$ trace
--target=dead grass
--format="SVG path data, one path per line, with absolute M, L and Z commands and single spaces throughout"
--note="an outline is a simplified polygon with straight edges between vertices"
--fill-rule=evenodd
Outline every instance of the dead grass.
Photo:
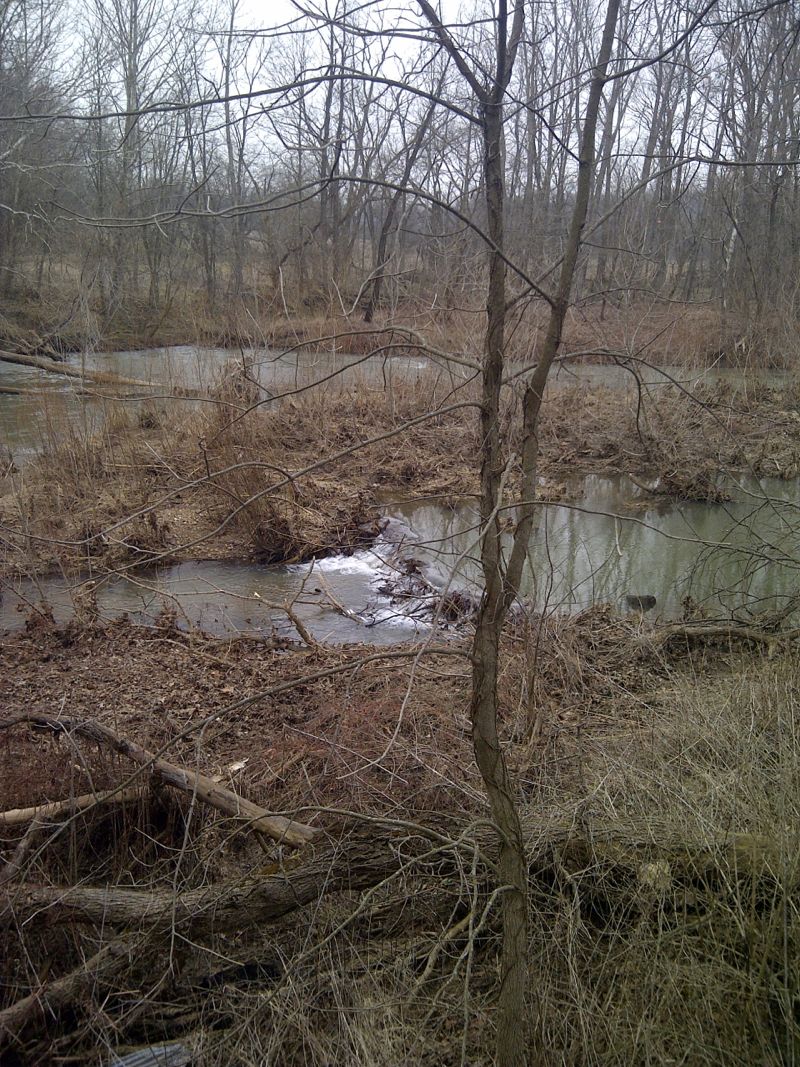
M 109 988 L 99 986 L 12 1051 L 17 1063 L 101 1062 L 119 1047 L 176 1038 L 198 1048 L 205 1064 L 489 1064 L 499 939 L 488 851 L 476 826 L 486 814 L 468 740 L 468 663 L 450 656 L 358 666 L 365 649 L 313 649 L 299 654 L 240 641 L 220 644 L 164 626 L 148 633 L 122 624 L 99 629 L 82 616 L 64 631 L 47 625 L 4 641 L 0 650 L 0 696 L 5 710 L 93 717 L 188 766 L 197 766 L 273 810 L 302 809 L 304 817 L 338 828 L 343 808 L 368 822 L 390 816 L 464 837 L 468 844 L 407 867 L 368 896 L 342 892 L 266 928 L 158 946 L 132 926 L 129 971 Z M 731 647 L 667 658 L 636 624 L 597 608 L 570 620 L 537 620 L 506 635 L 501 691 L 503 739 L 518 781 L 530 848 L 534 1028 L 551 1063 L 791 1064 L 798 1051 L 800 750 L 796 723 L 800 668 L 791 656 L 762 660 Z M 99 434 L 55 433 L 40 461 L 14 476 L 2 506 L 11 563 L 107 566 L 167 553 L 261 554 L 262 560 L 297 559 L 355 545 L 380 493 L 474 493 L 478 440 L 474 408 L 405 424 L 450 399 L 445 379 L 427 377 L 411 387 L 306 392 L 232 421 L 230 408 L 170 411 L 150 406 L 144 418 L 110 412 Z M 672 477 L 673 491 L 686 493 L 723 468 L 790 475 L 798 470 L 797 396 L 789 391 L 715 389 L 698 408 L 678 393 L 661 393 L 637 412 L 635 397 L 582 386 L 556 389 L 546 404 L 541 469 L 552 476 L 590 470 Z M 135 812 L 87 816 L 27 858 L 22 880 L 44 884 L 117 884 L 176 892 L 282 868 L 286 857 L 196 807 L 158 795 Z M 0 738 L 2 807 L 52 800 L 124 779 L 131 767 L 69 742 L 15 730 Z M 34 928 L 10 923 L 4 943 L 3 1006 L 78 963 L 109 935 L 104 928 Z M 319 670 L 349 665 L 342 677 L 305 682 L 229 715 L 221 711 L 240 697 Z M 728 839 L 743 833 L 769 857 L 758 869 L 730 862 Z M 246 383 L 231 379 L 218 395 L 241 409 L 258 399 Z M 342 455 L 302 477 L 287 477 L 337 453 Z M 20 838 L 10 834 L 2 843 L 8 858 Z
M 523 792 L 531 861 L 533 1013 L 548 1063 L 787 1063 L 796 1049 L 799 939 L 797 908 L 800 762 L 797 727 L 798 663 L 792 656 L 760 660 L 729 649 L 667 662 L 625 621 L 597 612 L 508 635 L 503 681 L 504 731 Z M 87 1003 L 17 1053 L 19 1063 L 51 1063 L 68 1049 L 93 1064 L 120 1047 L 177 1038 L 200 1050 L 203 1063 L 386 1064 L 489 1064 L 498 936 L 481 845 L 472 867 L 467 849 L 458 876 L 448 863 L 413 866 L 366 897 L 340 893 L 265 929 L 180 947 L 170 973 L 142 971 L 152 949 L 142 942 L 140 968 L 102 997 L 102 1010 Z M 170 750 L 170 757 L 221 775 L 251 797 L 275 809 L 317 805 L 418 820 L 446 831 L 467 827 L 483 811 L 463 716 L 467 699 L 466 664 L 443 656 L 418 668 L 398 730 L 399 709 L 411 680 L 409 664 L 386 662 L 307 685 L 215 724 Z M 152 748 L 237 695 L 362 654 L 360 650 L 256 655 L 249 644 L 213 645 L 168 631 L 147 634 L 119 624 L 105 631 L 75 628 L 20 636 L 2 649 L 5 708 L 51 709 L 59 693 L 71 715 L 84 708 Z M 266 864 L 251 839 L 232 834 L 224 821 L 172 803 L 77 824 L 34 861 L 26 876 L 60 884 L 78 878 L 166 888 L 198 886 Z M 77 930 L 12 930 L 4 996 L 13 1001 L 35 982 L 46 956 L 61 970 L 77 959 Z M 66 744 L 49 738 L 5 733 L 8 758 L 33 766 Z M 726 843 L 733 832 L 769 843 L 766 867 L 731 866 Z M 64 778 L 59 787 L 50 772 L 21 802 L 80 785 L 61 755 Z M 535 741 L 524 734 L 531 694 L 545 706 Z M 100 782 L 130 769 L 97 755 L 91 765 Z M 145 1016 L 131 1010 L 143 995 L 149 998 Z M 540 670 L 530 678 L 534 644 Z
M 476 385 L 430 368 L 412 381 L 380 385 L 362 378 L 285 395 L 279 406 L 265 404 L 263 391 L 236 365 L 212 389 L 218 404 L 189 405 L 182 401 L 112 404 L 92 412 L 90 423 L 58 416 L 58 397 L 51 400 L 41 454 L 18 471 L 5 467 L 0 512 L 6 568 L 28 571 L 129 566 L 156 560 L 253 557 L 265 562 L 293 562 L 356 547 L 367 539 L 381 499 L 424 496 L 455 500 L 478 492 Z M 591 385 L 555 383 L 546 397 L 540 439 L 540 473 L 573 494 L 578 474 L 631 475 L 672 498 L 718 501 L 720 472 L 791 478 L 800 473 L 800 424 L 796 385 L 780 389 L 753 384 L 700 386 L 693 398 L 677 388 L 660 386 L 638 392 Z M 509 390 L 503 416 L 512 449 L 518 450 L 518 396 Z M 512 489 L 518 472 L 512 469 L 508 486 Z
M 796 727 L 797 662 L 789 657 L 778 662 L 737 662 L 735 672 L 702 681 L 685 676 L 654 695 L 646 730 L 609 739 L 584 751 L 581 794 L 551 796 L 566 812 L 578 801 L 583 818 L 619 827 L 621 843 L 630 829 L 654 843 L 650 855 L 641 853 L 634 883 L 615 883 L 625 868 L 603 863 L 603 846 L 598 845 L 595 865 L 564 876 L 561 893 L 539 902 L 537 971 L 546 1014 L 543 1023 L 548 1046 L 572 1062 L 625 1063 L 792 1063 L 799 1036 L 796 1011 L 799 947 L 797 836 L 800 757 Z M 735 830 L 769 842 L 773 850 L 767 872 L 757 878 L 745 867 L 722 874 L 712 861 L 723 854 L 726 834 Z M 706 875 L 699 878 L 685 870 L 686 847 L 658 860 L 659 848 L 669 842 L 690 842 L 713 857 Z
M 572 467 L 585 472 L 632 474 L 662 480 L 665 491 L 678 498 L 716 500 L 716 477 L 723 472 L 744 472 L 759 476 L 793 479 L 800 473 L 800 423 L 794 385 L 784 389 L 744 384 L 738 387 L 722 382 L 696 389 L 691 394 L 674 387 L 657 387 L 638 393 L 581 384 L 556 387 L 546 405 L 542 429 L 543 469 L 555 475 Z
M 364 354 L 382 343 L 414 355 L 418 349 L 393 327 L 411 326 L 424 342 L 464 355 L 479 353 L 486 318 L 480 305 L 471 308 L 466 297 L 459 308 L 430 307 L 424 300 L 409 298 L 391 314 L 380 310 L 372 324 L 366 326 L 358 309 L 350 313 L 341 302 L 331 302 L 329 294 L 286 300 L 275 291 L 247 292 L 232 300 L 221 299 L 211 312 L 203 295 L 184 292 L 164 307 L 154 308 L 144 299 L 127 300 L 105 316 L 86 294 L 76 299 L 75 291 L 80 280 L 76 275 L 48 288 L 45 298 L 31 288 L 8 301 L 0 321 L 0 337 L 8 348 L 59 353 L 89 348 L 108 351 L 196 343 L 235 350 L 254 346 L 291 347 L 301 342 L 313 350 Z M 794 367 L 798 353 L 796 323 L 792 310 L 773 309 L 760 321 L 722 310 L 712 304 L 687 304 L 633 296 L 624 302 L 596 301 L 577 305 L 570 310 L 564 337 L 566 351 L 586 352 L 590 360 L 601 360 L 605 352 L 636 354 L 658 365 L 693 367 L 716 365 L 746 369 Z M 540 343 L 545 325 L 545 310 L 538 306 L 522 310 L 509 331 L 509 354 L 512 359 L 530 359 Z
M 256 558 L 265 562 L 293 562 L 364 544 L 376 519 L 375 494 L 382 489 L 447 493 L 465 489 L 469 468 L 465 457 L 474 449 L 474 432 L 459 412 L 428 418 L 408 431 L 403 425 L 436 405 L 436 385 L 425 382 L 384 392 L 355 386 L 345 391 L 303 393 L 285 401 L 278 410 L 246 409 L 254 401 L 247 384 L 229 375 L 216 390 L 223 406 L 191 410 L 184 405 L 110 408 L 100 431 L 87 433 L 78 425 L 54 417 L 40 455 L 20 472 L 8 473 L 0 502 L 7 567 L 27 571 L 144 564 L 155 558 Z M 371 437 L 383 439 L 364 448 Z

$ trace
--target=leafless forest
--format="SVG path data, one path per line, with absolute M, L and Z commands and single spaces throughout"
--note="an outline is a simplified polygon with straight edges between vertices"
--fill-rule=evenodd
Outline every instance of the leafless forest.
M 263 1065 L 785 1064 L 800 1062 L 800 745 L 798 723 L 800 392 L 800 7 L 786 0 L 463 0 L 187 3 L 183 0 L 0 0 L 0 1059 L 4 1064 Z
M 183 309 L 213 320 L 239 304 L 253 312 L 345 307 L 369 321 L 377 308 L 447 311 L 483 306 L 487 213 L 479 107 L 458 55 L 485 81 L 498 31 L 491 10 L 448 11 L 450 49 L 420 10 L 345 3 L 262 11 L 234 2 L 227 6 L 126 2 L 32 3 L 4 2 L 0 30 L 0 283 L 7 305 L 39 306 L 44 323 L 102 337 L 116 315 L 152 317 Z M 744 316 L 749 327 L 794 321 L 800 240 L 797 19 L 793 4 L 622 5 L 599 113 L 584 254 L 576 277 L 575 298 L 585 304 L 624 306 L 683 300 Z M 530 5 L 503 99 L 502 142 L 506 227 L 513 296 L 527 302 L 561 255 L 575 198 L 582 125 L 604 17 L 602 7 L 554 3 Z

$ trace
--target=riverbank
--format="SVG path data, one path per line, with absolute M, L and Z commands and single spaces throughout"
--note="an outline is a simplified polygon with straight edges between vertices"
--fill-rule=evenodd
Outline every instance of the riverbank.
M 468 621 L 433 652 L 421 645 L 331 647 L 262 625 L 258 638 L 221 639 L 182 629 L 179 612 L 165 612 L 149 630 L 99 618 L 95 586 L 80 584 L 70 625 L 56 626 L 42 610 L 0 644 L 2 719 L 31 719 L 0 731 L 0 805 L 24 820 L 0 830 L 4 857 L 15 865 L 5 897 L 0 1013 L 35 993 L 51 1010 L 13 1024 L 12 1064 L 40 1064 L 75 1055 L 99 1067 L 111 1050 L 174 1040 L 226 1065 L 238 1055 L 275 1062 L 457 1063 L 465 1040 L 473 1063 L 489 1063 L 500 932 L 492 881 L 495 858 L 469 735 Z M 597 607 L 574 615 L 516 620 L 504 633 L 500 687 L 501 737 L 514 777 L 528 845 L 537 1026 L 555 1060 L 623 1065 L 685 1053 L 687 1038 L 709 1062 L 774 1062 L 794 1038 L 796 848 L 800 763 L 794 725 L 798 672 L 793 640 L 768 629 L 697 622 L 666 627 Z M 201 402 L 172 399 L 100 401 L 91 423 L 59 416 L 55 397 L 40 455 L 5 471 L 2 517 L 5 574 L 137 574 L 144 561 L 245 558 L 258 566 L 358 551 L 377 535 L 376 518 L 394 500 L 474 501 L 478 442 L 475 384 L 427 368 L 408 381 L 292 389 L 276 406 L 241 367 L 229 367 Z M 547 396 L 541 439 L 542 496 L 580 507 L 580 475 L 626 474 L 642 508 L 677 499 L 725 510 L 720 473 L 797 476 L 800 432 L 795 389 L 714 384 L 692 400 L 679 388 L 623 391 L 587 382 L 557 385 Z M 245 800 L 266 820 L 286 816 L 315 836 L 295 853 L 235 817 Z M 54 803 L 40 824 L 17 811 Z M 626 542 L 618 531 L 607 549 L 619 561 Z M 252 583 L 235 594 L 257 611 Z M 509 389 L 504 417 L 511 426 L 516 399 Z M 89 805 L 71 816 L 69 800 Z
M 307 351 L 364 353 L 381 348 L 388 354 L 425 352 L 425 348 L 475 360 L 480 356 L 485 319 L 483 308 L 436 309 L 415 302 L 399 306 L 390 314 L 380 310 L 368 325 L 355 304 L 348 313 L 342 304 L 288 303 L 271 297 L 225 300 L 211 310 L 201 297 L 155 309 L 142 300 L 107 313 L 65 293 L 43 301 L 31 295 L 7 298 L 0 316 L 0 349 L 58 358 L 71 353 L 97 353 L 188 345 L 231 349 L 306 347 Z M 611 301 L 592 301 L 572 307 L 565 323 L 563 351 L 584 361 L 602 363 L 629 355 L 657 366 L 717 367 L 748 369 L 792 369 L 797 363 L 796 326 L 775 318 L 760 323 L 709 304 L 642 299 L 618 306 Z M 507 339 L 507 360 L 528 362 L 540 346 L 547 326 L 544 311 L 521 303 L 513 313 Z
M 272 812 L 286 812 L 318 832 L 319 840 L 291 855 L 195 796 L 184 796 L 106 745 L 21 724 L 0 734 L 2 811 L 120 787 L 139 789 L 122 804 L 98 803 L 63 826 L 64 812 L 25 834 L 29 821 L 1 830 L 5 852 L 17 859 L 16 875 L 3 891 L 16 922 L 3 924 L 1 1012 L 34 990 L 49 998 L 50 1014 L 30 1016 L 8 1051 L 14 1064 L 55 1063 L 62 1054 L 105 1063 L 110 1051 L 165 1041 L 181 1041 L 213 1063 L 258 1056 L 285 1063 L 353 1062 L 357 1055 L 391 1065 L 457 1063 L 462 1040 L 469 1041 L 470 1063 L 490 1063 L 500 921 L 490 890 L 492 847 L 468 736 L 469 666 L 458 643 L 442 651 L 270 647 L 269 642 L 215 641 L 179 632 L 167 618 L 155 632 L 120 624 L 97 627 L 87 616 L 64 630 L 40 621 L 0 646 L 2 719 L 95 720 L 107 731 Z M 660 637 L 639 622 L 598 610 L 507 632 L 500 695 L 501 733 L 514 778 L 529 848 L 535 1019 L 553 1060 L 629 1064 L 694 1050 L 708 1062 L 779 1062 L 795 1033 L 791 1006 L 797 986 L 796 850 L 800 763 L 794 719 L 799 670 L 793 652 L 724 638 Z M 62 1004 L 57 983 L 98 950 L 112 954 L 109 970 L 90 963 L 91 985 Z M 174 902 L 165 934 L 154 909 L 163 893 Z M 96 894 L 103 915 L 77 912 L 79 894 Z M 269 903 L 273 882 L 291 895 L 279 910 Z M 147 989 L 148 1014 L 131 1010 Z
M 211 387 L 205 403 L 172 399 L 96 401 L 89 422 L 59 415 L 59 397 L 50 397 L 39 452 L 19 470 L 6 461 L 0 480 L 3 570 L 5 575 L 87 571 L 200 559 L 248 559 L 261 563 L 296 563 L 364 546 L 374 537 L 385 501 L 427 498 L 454 503 L 475 498 L 478 488 L 478 396 L 476 383 L 429 368 L 383 387 L 362 378 L 338 386 L 335 377 L 323 387 L 287 387 L 279 404 L 235 363 Z M 584 475 L 628 476 L 647 500 L 718 502 L 728 499 L 725 477 L 797 479 L 800 468 L 800 395 L 796 386 L 717 382 L 697 385 L 691 395 L 683 386 L 622 390 L 586 382 L 554 384 L 545 400 L 540 438 L 540 500 L 579 500 Z M 512 448 L 520 448 L 513 425 L 518 396 L 509 389 L 504 412 Z M 513 491 L 518 472 L 512 464 L 506 479 Z

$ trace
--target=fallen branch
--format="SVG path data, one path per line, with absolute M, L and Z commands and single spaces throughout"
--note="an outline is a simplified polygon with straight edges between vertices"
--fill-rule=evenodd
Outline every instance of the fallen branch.
M 317 570 L 316 574 L 312 571 L 313 575 L 318 582 L 324 593 L 334 610 L 342 616 L 354 622 L 364 625 L 364 619 L 355 612 L 349 609 L 334 596 L 325 580 L 322 572 Z
M 45 985 L 39 990 L 19 1000 L 0 1012 L 0 1049 L 14 1041 L 37 1014 L 50 1014 L 65 1006 L 80 1000 L 81 995 L 92 990 L 102 976 L 106 979 L 124 968 L 130 957 L 130 947 L 127 940 L 120 940 L 106 945 L 82 964 L 66 975 Z
M 0 894 L 0 923 L 85 923 L 127 930 L 135 925 L 156 928 L 172 926 L 184 936 L 193 937 L 237 931 L 268 924 L 328 894 L 372 888 L 399 871 L 420 864 L 433 854 L 423 826 L 414 834 L 372 827 L 354 831 L 338 842 L 318 847 L 305 863 L 278 869 L 271 867 L 241 877 L 177 894 L 171 890 L 130 889 L 117 887 L 19 885 Z M 740 877 L 773 877 L 786 867 L 779 843 L 765 836 L 752 834 L 720 834 L 719 840 L 690 841 L 663 834 L 654 826 L 552 824 L 544 829 L 531 821 L 527 828 L 530 882 L 552 887 L 554 877 L 566 871 L 596 879 L 598 885 L 619 884 L 606 876 L 613 868 L 634 887 L 647 881 L 657 865 L 660 880 L 672 886 L 697 882 L 723 872 L 732 881 Z M 451 874 L 457 886 L 461 871 L 458 842 L 440 843 L 435 849 L 437 881 L 443 885 Z M 481 854 L 489 858 L 496 846 L 486 829 L 478 833 Z
M 123 805 L 140 799 L 146 793 L 143 785 L 127 788 L 85 794 L 60 801 L 25 808 L 13 809 L 0 813 L 0 826 L 12 826 L 25 824 L 35 818 L 42 822 L 51 821 L 99 806 L 107 806 L 113 804 Z
M 25 859 L 33 846 L 40 827 L 39 820 L 35 816 L 19 841 L 10 860 L 6 861 L 0 869 L 0 886 L 5 885 L 15 879 L 21 870 Z
M 690 622 L 669 624 L 643 634 L 637 639 L 641 643 L 651 643 L 655 639 L 658 643 L 663 643 L 674 637 L 682 637 L 688 640 L 716 638 L 736 639 L 765 644 L 771 647 L 778 643 L 794 641 L 800 638 L 800 627 L 780 632 L 775 632 L 730 622 Z
M 463 858 L 457 854 L 465 846 L 472 856 L 477 843 L 471 835 L 450 841 L 417 828 L 384 827 L 379 833 L 374 825 L 358 829 L 338 841 L 309 850 L 307 863 L 278 870 L 272 866 L 237 879 L 176 894 L 170 887 L 158 890 L 115 887 L 21 885 L 4 889 L 0 895 L 0 924 L 22 926 L 89 923 L 110 937 L 109 931 L 122 931 L 85 964 L 0 1012 L 0 1048 L 35 1023 L 38 1008 L 42 1022 L 59 1008 L 79 1002 L 81 994 L 121 980 L 121 974 L 140 968 L 145 945 L 157 953 L 171 942 L 163 930 L 191 940 L 266 925 L 332 893 L 368 891 L 349 915 L 353 920 L 372 892 L 393 877 L 415 871 L 421 880 L 417 891 L 428 901 L 432 878 L 439 888 L 457 897 L 462 892 Z M 776 841 L 756 834 L 729 834 L 692 843 L 653 823 L 584 825 L 554 823 L 543 828 L 539 820 L 528 820 L 527 847 L 531 860 L 528 879 L 546 892 L 557 891 L 565 874 L 573 887 L 577 876 L 587 892 L 618 891 L 622 876 L 636 897 L 707 884 L 725 886 L 742 877 L 783 875 L 798 879 L 797 866 Z M 477 832 L 479 851 L 496 850 L 496 840 L 484 825 Z M 462 919 L 442 941 L 461 936 L 466 923 Z M 477 876 L 484 884 L 492 862 L 481 866 Z M 136 927 L 145 935 L 132 952 Z M 404 879 L 404 894 L 414 894 Z
M 22 714 L 0 722 L 0 730 L 21 724 L 35 725 L 59 733 L 69 733 L 106 746 L 148 770 L 159 780 L 172 787 L 193 796 L 228 815 L 247 822 L 249 826 L 281 843 L 297 847 L 307 844 L 318 833 L 314 828 L 270 813 L 263 808 L 220 785 L 209 777 L 161 759 L 137 744 L 121 736 L 111 729 L 92 720 L 80 721 L 52 719 L 42 715 Z
M 40 356 L 17 353 L 0 350 L 0 362 L 4 362 L 38 369 L 58 376 L 96 384 L 115 385 L 148 390 L 157 390 L 187 397 L 197 396 L 197 392 L 168 386 L 160 382 L 151 382 L 141 379 L 128 377 L 92 368 L 81 368 Z M 11 387 L 16 391 L 21 391 L 15 387 Z

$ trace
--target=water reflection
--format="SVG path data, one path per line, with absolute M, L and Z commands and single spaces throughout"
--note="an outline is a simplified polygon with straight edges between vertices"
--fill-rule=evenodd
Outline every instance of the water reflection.
M 523 593 L 539 610 L 573 612 L 602 600 L 623 607 L 625 596 L 657 597 L 656 615 L 679 616 L 687 595 L 713 613 L 752 612 L 777 608 L 798 591 L 798 484 L 763 480 L 731 484 L 736 498 L 729 504 L 676 503 L 647 497 L 627 479 L 585 478 L 582 496 L 573 503 L 542 506 L 539 525 L 531 541 Z M 390 644 L 430 632 L 431 597 L 398 597 L 398 582 L 413 559 L 427 589 L 479 590 L 478 516 L 469 504 L 453 508 L 429 501 L 387 506 L 388 525 L 374 548 L 301 566 L 269 567 L 243 562 L 195 561 L 160 569 L 155 573 L 104 578 L 89 590 L 103 619 L 128 614 L 136 622 L 152 624 L 165 608 L 175 611 L 178 626 L 197 626 L 212 634 L 239 633 L 296 635 L 295 627 L 280 606 L 286 602 L 318 641 Z M 31 604 L 48 602 L 60 624 L 71 618 L 75 594 L 86 600 L 87 584 L 51 577 L 7 585 L 0 606 L 0 629 L 20 627 Z
M 532 539 L 523 590 L 540 610 L 575 611 L 602 600 L 620 605 L 626 595 L 656 595 L 660 615 L 677 616 L 687 595 L 715 610 L 775 605 L 798 590 L 798 485 L 771 480 L 742 482 L 731 486 L 737 497 L 729 504 L 679 503 L 647 497 L 627 480 L 590 476 L 585 479 L 582 498 L 576 502 L 542 507 L 540 522 Z M 465 505 L 452 510 L 425 503 L 388 509 L 390 514 L 409 523 L 417 538 L 412 552 L 424 562 L 426 577 L 438 585 L 449 583 L 473 589 L 479 588 L 478 517 L 475 508 Z M 505 538 L 506 551 L 511 543 L 510 531 Z

